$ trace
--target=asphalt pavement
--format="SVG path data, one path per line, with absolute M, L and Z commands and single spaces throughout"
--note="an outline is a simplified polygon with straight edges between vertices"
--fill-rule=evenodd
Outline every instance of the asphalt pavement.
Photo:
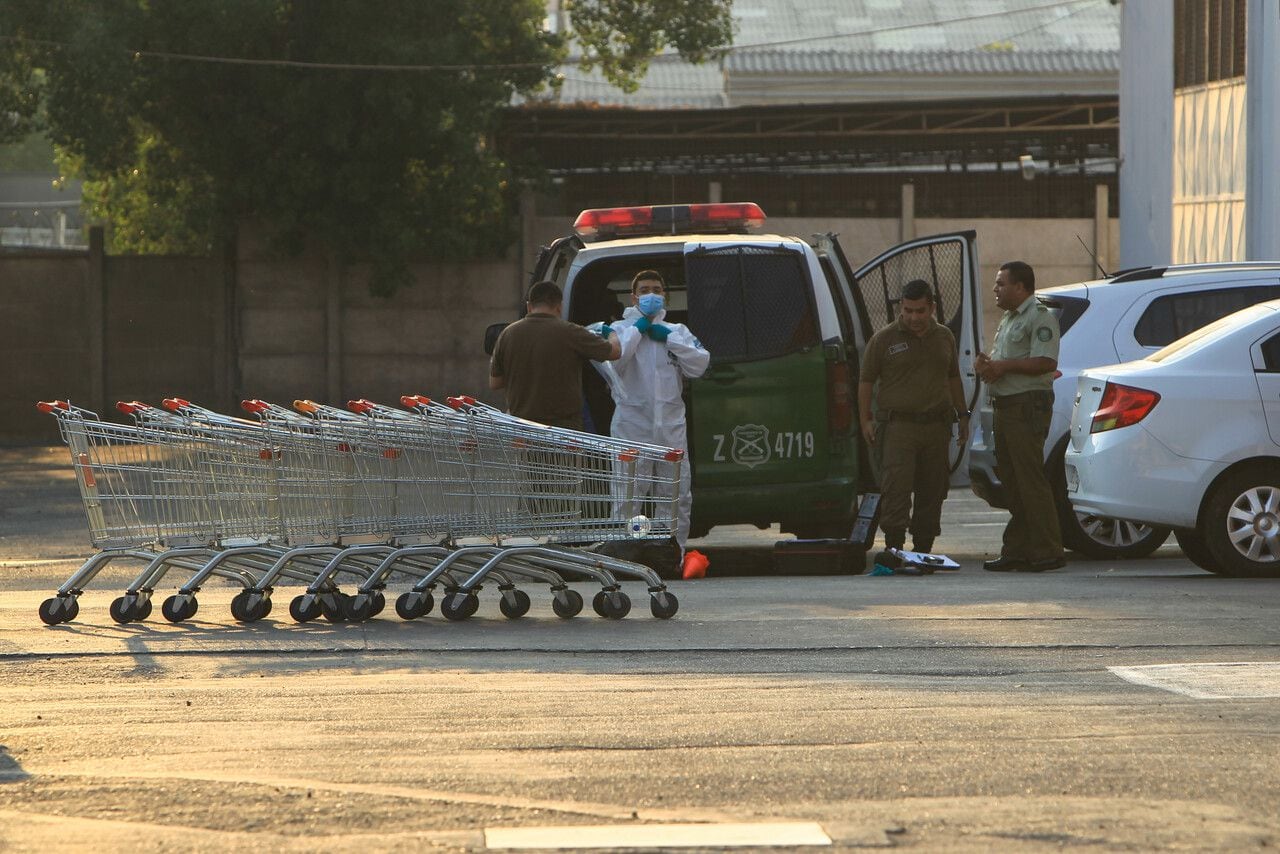
M 106 607 L 130 573 L 117 570 L 86 592 L 76 621 L 48 628 L 36 618 L 37 605 L 89 552 L 75 494 L 59 456 L 9 450 L 0 459 L 0 850 L 378 850 L 399 851 L 558 847 L 710 850 L 909 848 L 920 850 L 1260 850 L 1280 844 L 1280 712 L 1280 581 L 1219 578 L 1198 570 L 1169 545 L 1149 559 L 1121 562 L 1073 560 L 1066 569 L 1039 575 L 986 574 L 979 563 L 998 543 L 1002 516 L 959 489 L 947 500 L 940 548 L 960 560 L 960 571 L 923 576 L 742 576 L 726 565 L 739 553 L 768 552 L 777 533 L 722 529 L 702 543 L 712 555 L 712 578 L 670 584 L 682 607 L 671 621 L 649 616 L 642 585 L 627 586 L 637 607 L 623 620 L 554 617 L 545 588 L 528 587 L 534 607 L 522 620 L 505 620 L 487 588 L 476 616 L 454 624 L 433 613 L 406 623 L 388 611 L 365 624 L 292 623 L 283 606 L 294 589 L 279 588 L 276 611 L 260 624 L 238 625 L 227 611 L 234 588 L 218 582 L 202 590 L 200 612 L 189 622 L 114 624 Z

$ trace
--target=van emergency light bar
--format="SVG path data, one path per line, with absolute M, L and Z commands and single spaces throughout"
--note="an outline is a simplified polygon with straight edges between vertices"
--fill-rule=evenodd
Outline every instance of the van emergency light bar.
M 757 203 L 718 203 L 589 209 L 581 212 L 575 220 L 574 231 L 584 239 L 603 239 L 619 236 L 636 236 L 704 232 L 733 232 L 763 226 L 766 216 Z

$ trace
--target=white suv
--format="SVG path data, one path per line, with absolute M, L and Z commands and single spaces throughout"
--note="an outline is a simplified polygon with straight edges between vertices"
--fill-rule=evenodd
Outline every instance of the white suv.
M 1280 262 L 1264 263 L 1227 263 L 1144 268 L 1120 273 L 1111 278 L 1036 290 L 1036 297 L 1057 314 L 1062 336 L 1056 379 L 1054 409 L 1044 453 L 1046 469 L 1056 493 L 1065 547 L 1094 558 L 1141 557 L 1151 553 L 1169 537 L 1169 529 L 1074 511 L 1067 500 L 1063 465 L 1078 377 L 1083 369 L 1145 358 L 1171 342 L 1246 306 L 1280 297 Z M 972 491 L 994 507 L 1007 507 L 1003 486 L 996 474 L 992 412 L 984 394 L 969 452 L 969 473 Z

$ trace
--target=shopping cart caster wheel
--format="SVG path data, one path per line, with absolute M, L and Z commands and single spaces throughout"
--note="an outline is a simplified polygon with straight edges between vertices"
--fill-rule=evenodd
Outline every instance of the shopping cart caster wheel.
M 592 604 L 593 609 L 598 616 L 603 617 L 607 616 L 606 606 L 607 592 L 603 590 L 599 590 L 593 597 Z
M 441 614 L 449 620 L 454 621 L 466 620 L 478 610 L 478 598 L 475 593 L 458 591 L 445 596 L 441 603 Z
M 400 595 L 395 602 L 395 611 L 402 620 L 412 620 L 422 616 L 429 612 L 434 607 L 434 598 L 430 592 L 409 591 Z
M 627 594 L 621 591 L 614 591 L 605 595 L 603 604 L 604 612 L 603 616 L 609 619 L 622 619 L 631 611 L 631 601 Z
M 75 619 L 78 614 L 79 607 L 76 599 L 68 597 L 53 597 L 43 601 L 39 607 L 39 615 L 42 622 L 49 626 L 53 626 L 63 622 L 68 622 Z
M 531 606 L 531 599 L 525 591 L 516 589 L 508 592 L 504 592 L 499 602 L 500 612 L 509 619 L 518 619 L 527 614 Z
M 272 601 L 269 595 L 264 595 L 255 608 L 253 619 L 254 621 L 265 619 L 272 612 Z
M 345 604 L 346 616 L 349 621 L 356 622 L 364 622 L 372 617 L 374 604 L 373 599 L 370 595 L 358 593 L 347 599 Z
M 369 617 L 375 617 L 383 611 L 386 603 L 385 596 L 382 591 L 376 591 L 372 596 L 373 607 Z
M 134 597 L 121 596 L 113 600 L 109 607 L 109 613 L 114 622 L 118 624 L 126 624 L 130 622 L 134 619 L 133 615 L 135 603 Z
M 162 604 L 161 611 L 165 619 L 172 623 L 182 622 L 193 617 L 198 609 L 198 601 L 188 594 L 175 594 L 166 598 Z
M 350 596 L 339 592 L 335 592 L 326 596 L 322 594 L 319 598 L 322 616 L 329 622 L 335 624 L 348 621 L 347 612 Z
M 677 613 L 679 604 L 676 596 L 668 591 L 663 591 L 651 594 L 650 606 L 652 615 L 659 619 L 669 619 Z
M 244 590 L 234 596 L 231 603 L 231 614 L 236 621 L 244 623 L 255 622 L 265 617 L 270 610 L 270 601 L 262 592 Z
M 311 594 L 300 594 L 291 600 L 289 610 L 291 618 L 299 624 L 309 622 L 320 616 L 321 607 L 315 596 Z
M 147 598 L 137 605 L 133 616 L 133 620 L 138 622 L 145 621 L 150 617 L 153 611 L 153 605 L 151 599 Z
M 562 619 L 569 619 L 578 615 L 584 607 L 584 599 L 578 592 L 571 589 L 566 589 L 561 591 L 557 591 L 552 601 L 552 607 L 555 614 Z

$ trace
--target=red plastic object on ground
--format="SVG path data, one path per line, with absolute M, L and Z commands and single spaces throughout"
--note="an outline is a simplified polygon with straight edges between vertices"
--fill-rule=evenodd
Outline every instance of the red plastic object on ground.
M 705 577 L 709 564 L 709 559 L 703 554 L 696 550 L 691 550 L 685 553 L 683 563 L 682 576 L 684 580 L 688 580 Z

